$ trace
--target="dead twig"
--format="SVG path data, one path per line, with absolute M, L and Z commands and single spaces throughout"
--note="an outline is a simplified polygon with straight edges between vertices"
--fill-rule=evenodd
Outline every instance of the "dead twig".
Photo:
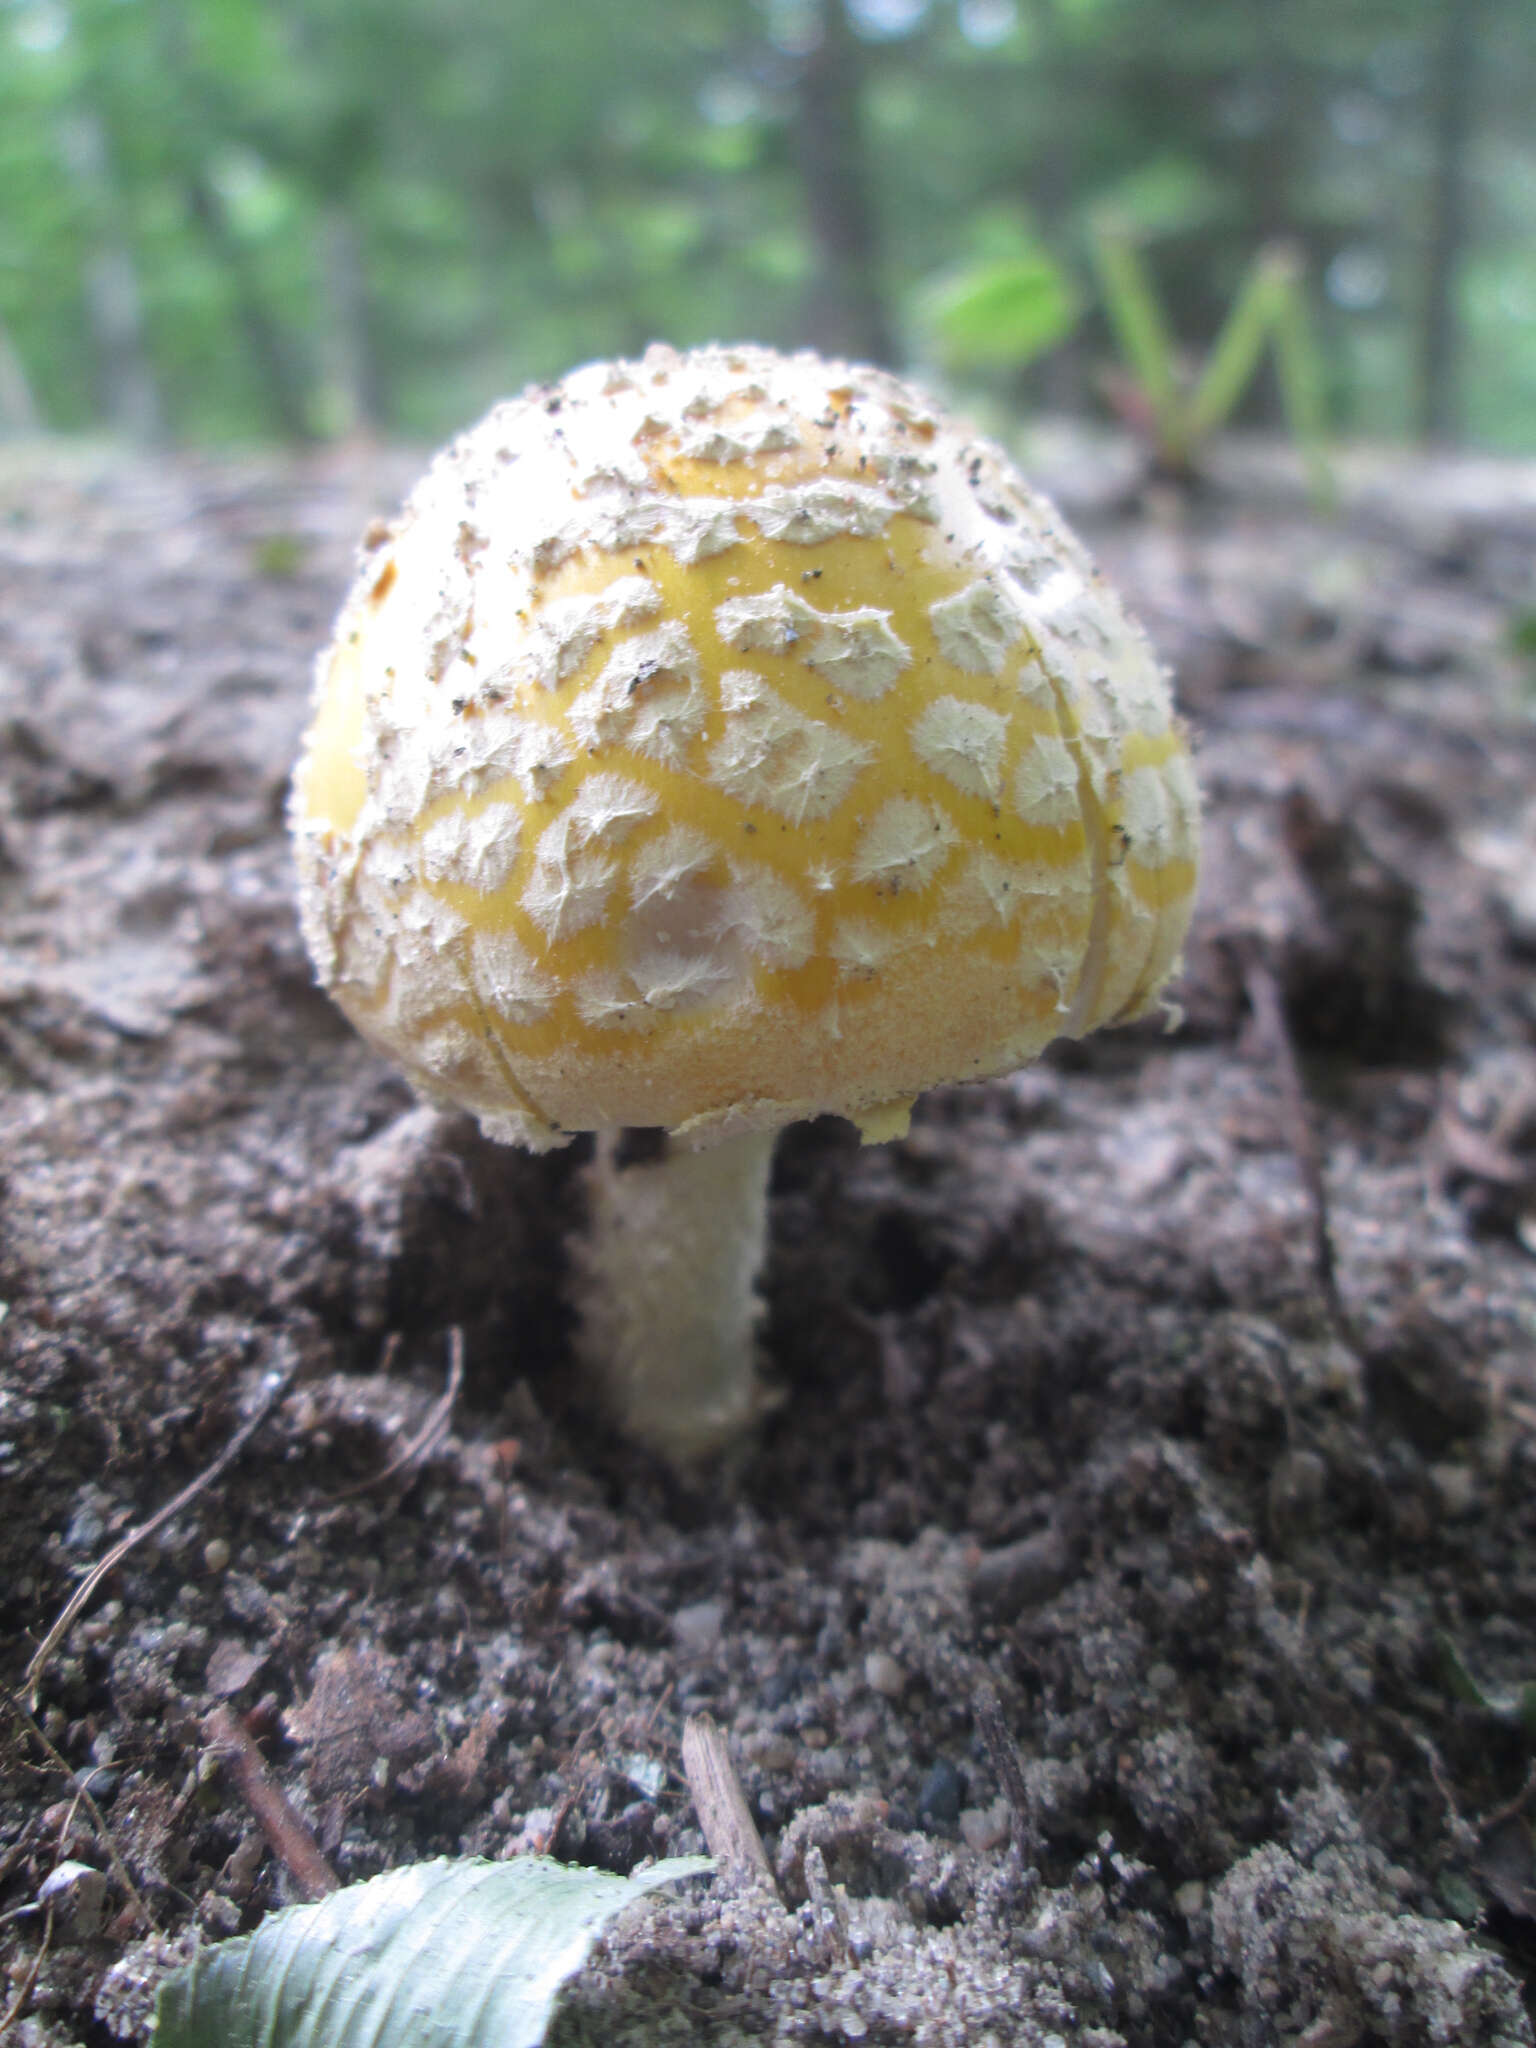
M 536 1839 L 537 1853 L 541 1855 L 554 1855 L 560 1833 L 582 1794 L 587 1781 L 584 1777 L 569 1789 L 558 1807 L 554 1809 L 553 1817 L 547 1829 Z
M 769 1861 L 729 1755 L 726 1737 L 711 1715 L 701 1713 L 686 1720 L 682 1738 L 683 1768 L 708 1850 L 727 1877 L 762 1884 L 776 1894 L 777 1889 Z
M 257 1746 L 246 1727 L 227 1705 L 220 1705 L 203 1721 L 203 1735 L 229 1770 L 271 1848 L 308 1901 L 313 1901 L 337 1889 L 340 1883 L 308 1827 L 269 1772 Z
M 1329 1200 L 1321 1150 L 1277 979 L 1256 948 L 1244 948 L 1240 954 L 1245 990 L 1260 1037 L 1273 1057 L 1283 1104 L 1287 1140 L 1297 1166 L 1308 1207 L 1312 1270 L 1337 1333 L 1353 1348 L 1357 1348 L 1353 1324 L 1340 1293 L 1330 1221 Z
M 850 1926 L 845 1900 L 830 1879 L 824 1852 L 819 1844 L 813 1844 L 804 1855 L 804 1879 L 809 1903 L 819 1922 L 829 1962 L 847 1961 L 850 1951 Z
M 1428 1735 L 1413 1727 L 1406 1716 L 1394 1711 L 1388 1716 L 1409 1743 L 1417 1749 L 1427 1765 L 1433 1783 L 1445 1809 L 1445 1828 L 1455 1850 L 1468 1860 L 1475 1858 L 1478 1846 L 1478 1829 L 1463 1817 L 1446 1767 L 1437 1747 Z
M 415 1465 L 433 1447 L 446 1430 L 463 1384 L 464 1372 L 464 1346 L 462 1330 L 455 1325 L 449 1332 L 449 1370 L 444 1392 L 434 1404 L 418 1432 L 399 1449 L 378 1473 L 328 1497 L 327 1506 L 340 1503 L 383 1484 L 398 1473 Z
M 1480 1818 L 1475 1825 L 1480 1833 L 1485 1833 L 1512 1819 L 1521 1817 L 1536 1795 L 1536 1763 L 1528 1771 L 1526 1778 L 1519 1792 L 1511 1799 Z
M 12 2026 L 21 2016 L 30 1997 L 38 1975 L 50 1947 L 53 1933 L 54 1912 L 51 1903 L 47 1910 L 42 1939 L 37 1951 L 24 1975 L 10 2004 L 0 2018 L 0 2041 L 6 2039 Z
M 155 1922 L 118 1849 L 99 1807 L 85 1784 L 75 1785 L 75 1803 L 84 1807 L 117 1879 L 145 1928 L 153 1930 Z M 19 1720 L 50 1762 L 68 1782 L 73 1776 L 69 1765 L 49 1738 L 24 1700 L 19 1695 L 12 1698 L 11 1705 Z
M 578 1734 L 564 1768 L 572 1777 L 570 1788 L 557 1808 L 549 1826 L 538 1839 L 537 1854 L 554 1855 L 560 1833 L 590 1781 L 591 1771 L 584 1768 L 578 1773 L 577 1767 L 582 1752 L 589 1739 L 597 1733 L 601 1725 L 601 1716 L 591 1721 Z
M 1022 1863 L 1029 1867 L 1038 1861 L 1040 1845 L 1034 1807 L 1020 1753 L 1006 1722 L 997 1693 L 989 1683 L 977 1688 L 972 1703 L 973 1718 L 981 1735 L 999 1783 L 1013 1815 L 1013 1837 Z
M 87 1575 L 73 1593 L 28 1664 L 24 1678 L 30 1708 L 36 1708 L 41 1677 L 56 1648 L 101 1584 L 136 1547 L 171 1521 L 228 1469 L 285 1393 L 297 1368 L 293 1365 L 271 1376 L 256 1407 L 246 1416 L 212 1462 L 168 1502 L 118 1541 Z

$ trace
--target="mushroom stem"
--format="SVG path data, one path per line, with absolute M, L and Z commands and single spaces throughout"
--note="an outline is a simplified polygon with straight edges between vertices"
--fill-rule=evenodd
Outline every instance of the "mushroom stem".
M 603 1388 L 615 1419 L 625 1431 L 681 1465 L 740 1435 L 765 1405 L 755 1371 L 755 1334 L 763 1310 L 756 1288 L 767 1238 L 767 1191 L 774 1134 L 738 1136 L 697 1152 L 670 1149 L 645 1163 L 620 1164 L 616 1135 L 602 1134 L 587 1174 L 588 1230 L 572 1247 L 578 1355 Z

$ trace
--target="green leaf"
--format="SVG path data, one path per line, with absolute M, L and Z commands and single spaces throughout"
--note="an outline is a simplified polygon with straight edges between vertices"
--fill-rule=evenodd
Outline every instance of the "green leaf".
M 1224 425 L 1256 373 L 1286 294 L 1296 287 L 1299 274 L 1294 254 L 1283 248 L 1263 251 L 1252 261 L 1207 358 L 1187 410 L 1187 428 L 1191 442 L 1200 441 Z
M 604 1923 L 653 1888 L 713 1869 L 708 1857 L 671 1858 L 627 1879 L 534 1856 L 505 1862 L 441 1859 L 402 1868 L 268 1918 L 253 1935 L 216 1945 L 167 1978 L 158 1993 L 153 2039 L 156 2048 L 429 2048 L 539 2048 L 560 1986 L 580 1967 Z
M 1041 250 L 978 262 L 938 288 L 929 306 L 929 320 L 949 362 L 956 367 L 994 366 L 1020 368 L 1064 339 L 1079 318 L 1080 303 L 1071 279 L 1049 254 Z
M 1104 215 L 1093 223 L 1090 244 L 1106 313 L 1122 356 L 1132 370 L 1156 420 L 1159 437 L 1167 453 L 1179 459 L 1188 451 L 1175 368 L 1175 345 L 1155 285 L 1132 235 L 1119 221 Z
M 1436 1632 L 1435 1644 L 1445 1685 L 1454 1697 L 1489 1714 L 1502 1724 L 1519 1730 L 1532 1741 L 1536 1741 L 1536 1680 L 1521 1681 L 1511 1688 L 1487 1688 L 1475 1678 L 1452 1639 L 1445 1632 Z
M 1327 450 L 1327 409 L 1325 372 L 1310 321 L 1305 292 L 1298 272 L 1279 300 L 1275 319 L 1273 342 L 1284 407 L 1291 434 L 1302 451 L 1308 468 L 1310 492 L 1316 509 L 1327 513 L 1337 506 L 1337 487 Z
M 1230 198 L 1208 168 L 1195 158 L 1161 157 L 1140 166 L 1094 193 L 1086 208 L 1089 225 L 1104 217 L 1119 223 L 1125 231 L 1145 239 L 1196 232 L 1229 211 Z

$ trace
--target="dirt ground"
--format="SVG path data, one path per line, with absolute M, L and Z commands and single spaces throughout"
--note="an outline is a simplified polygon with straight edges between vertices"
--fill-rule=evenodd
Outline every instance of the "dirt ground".
M 413 1100 L 313 990 L 297 931 L 281 809 L 309 677 L 367 518 L 396 499 L 417 458 L 127 462 L 89 451 L 13 450 L 0 468 L 0 1681 L 36 1712 L 7 1711 L 0 1769 L 0 2010 L 20 2048 L 144 2040 L 153 1983 L 169 1964 L 299 1895 L 208 1729 L 221 1707 L 239 1718 L 343 1880 L 425 1856 L 538 1849 L 618 1871 L 701 1844 L 679 1757 L 684 1719 L 706 1709 L 724 1729 L 779 1890 L 700 1880 L 625 1919 L 566 1997 L 554 2042 L 974 2044 L 974 2048 L 1477 2048 L 1532 2043 L 1536 1918 L 1536 471 L 1394 458 L 1350 464 L 1338 520 L 1312 520 L 1275 457 L 1237 449 L 1196 502 L 1126 491 L 1122 458 L 1049 437 L 1036 457 L 1177 668 L 1209 795 L 1208 875 L 1175 1030 L 1113 1033 L 1001 1084 L 932 1094 L 905 1142 L 864 1150 L 834 1121 L 789 1133 L 774 1174 L 767 1350 L 781 1403 L 741 1460 L 688 1489 L 606 1431 L 571 1375 L 561 1277 L 579 1155 L 504 1152 Z M 120 1560 L 26 1682 L 27 1665 L 88 1567 L 213 1462 L 250 1415 L 262 1417 L 213 1485 Z M 464 1385 L 441 1428 L 457 1330 Z

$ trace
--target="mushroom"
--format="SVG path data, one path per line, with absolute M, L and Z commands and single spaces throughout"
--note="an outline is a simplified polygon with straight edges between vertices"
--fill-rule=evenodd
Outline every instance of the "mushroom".
M 761 1410 L 754 1355 L 773 1135 L 791 1121 L 834 1112 L 875 1142 L 903 1134 L 914 1096 L 936 1083 L 1012 1072 L 1054 1040 L 1152 1011 L 1177 960 L 1195 887 L 1200 804 L 1186 740 L 1150 646 L 1055 513 L 994 448 L 888 373 L 752 347 L 653 348 L 638 362 L 590 365 L 500 405 L 438 457 L 393 524 L 375 526 L 317 679 L 313 718 L 292 794 L 304 931 L 319 977 L 352 1021 L 431 1100 L 472 1110 L 490 1138 L 543 1150 L 595 1131 L 587 1233 L 573 1255 L 580 1353 L 628 1431 L 681 1462 L 726 1442 Z

